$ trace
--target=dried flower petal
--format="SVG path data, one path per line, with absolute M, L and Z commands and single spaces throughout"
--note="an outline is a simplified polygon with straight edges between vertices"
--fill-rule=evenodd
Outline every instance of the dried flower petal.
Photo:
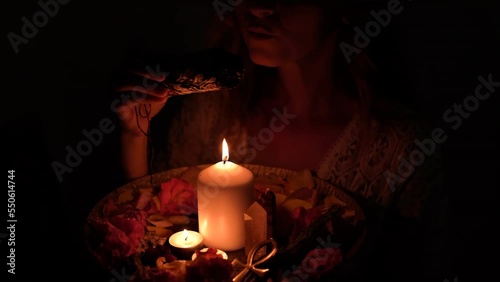
M 187 215 L 192 214 L 197 212 L 197 201 L 196 192 L 194 186 L 188 182 L 179 178 L 173 178 L 168 181 L 161 183 L 161 190 L 158 195 L 160 203 L 160 212 L 164 215 L 174 215 L 183 214 Z

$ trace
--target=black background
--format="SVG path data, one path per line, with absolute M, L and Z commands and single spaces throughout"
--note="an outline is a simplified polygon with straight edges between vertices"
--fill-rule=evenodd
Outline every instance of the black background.
M 180 4 L 167 1 L 96 2 L 74 0 L 60 7 L 59 11 L 28 43 L 19 45 L 19 51 L 16 55 L 6 35 L 10 32 L 21 34 L 23 15 L 30 19 L 40 8 L 36 1 L 23 1 L 4 3 L 2 16 L 5 20 L 2 101 L 1 114 L 3 147 L 2 161 L 8 169 L 16 169 L 16 279 L 23 282 L 29 276 L 35 277 L 33 281 L 51 281 L 58 277 L 70 281 L 112 281 L 113 275 L 107 271 L 100 272 L 86 252 L 83 243 L 83 221 L 94 204 L 102 197 L 121 184 L 116 176 L 116 131 L 104 136 L 104 141 L 70 173 L 64 175 L 63 181 L 59 182 L 51 167 L 53 161 L 65 162 L 66 146 L 75 147 L 84 137 L 81 130 L 97 128 L 101 119 L 113 117 L 106 91 L 110 71 L 129 53 L 165 51 L 176 54 L 199 50 L 203 34 L 214 11 L 209 1 L 203 4 L 185 1 Z M 403 2 L 404 9 L 379 36 L 373 40 L 369 48 L 382 51 L 388 60 L 379 63 L 387 73 L 390 82 L 408 88 L 401 96 L 448 133 L 449 138 L 444 145 L 444 162 L 446 186 L 450 194 L 453 216 L 448 247 L 452 268 L 441 280 L 476 281 L 496 276 L 498 261 L 497 205 L 499 162 L 497 145 L 500 125 L 498 89 L 455 131 L 442 118 L 443 113 L 455 103 L 461 104 L 466 96 L 473 95 L 480 75 L 493 74 L 493 80 L 500 81 L 499 53 L 500 47 L 500 23 L 496 6 L 485 1 L 421 1 Z M 2 274 L 6 273 L 5 259 L 7 255 L 6 240 L 0 238 Z M 384 41 L 387 36 L 397 40 Z

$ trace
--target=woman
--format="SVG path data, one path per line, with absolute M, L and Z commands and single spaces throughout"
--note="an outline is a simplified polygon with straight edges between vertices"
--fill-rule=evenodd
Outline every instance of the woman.
M 149 171 L 148 138 L 144 133 L 149 130 L 149 121 L 161 111 L 177 112 L 169 127 L 167 148 L 157 151 L 155 158 L 155 171 L 184 166 L 214 163 L 220 160 L 220 149 L 222 138 L 226 138 L 230 147 L 230 158 L 239 163 L 251 163 L 294 170 L 311 169 L 315 175 L 344 189 L 353 195 L 367 211 L 375 230 L 367 241 L 366 252 L 377 256 L 376 261 L 381 261 L 382 252 L 389 252 L 388 256 L 403 255 L 397 250 L 409 253 L 416 250 L 397 247 L 389 249 L 389 245 L 399 246 L 398 241 L 414 242 L 406 235 L 417 232 L 413 229 L 426 214 L 429 201 L 441 192 L 431 186 L 426 173 L 433 169 L 435 153 L 417 166 L 405 166 L 418 149 L 414 140 L 422 140 L 417 119 L 393 103 L 389 103 L 375 95 L 374 70 L 365 51 L 352 56 L 352 62 L 348 64 L 339 45 L 342 41 L 353 45 L 353 27 L 368 20 L 356 14 L 356 3 L 349 1 L 241 1 L 234 13 L 226 13 L 223 31 L 216 41 L 223 44 L 209 46 L 222 48 L 245 58 L 247 75 L 242 93 L 225 92 L 190 95 L 171 103 L 162 87 L 151 89 L 143 87 L 141 91 L 147 97 L 131 107 L 129 103 L 120 107 L 118 111 L 122 125 L 122 164 L 128 181 L 147 175 Z M 405 269 L 392 263 L 405 261 L 399 258 L 384 265 L 367 263 L 379 272 L 368 277 L 413 279 L 394 275 L 395 270 Z M 152 84 L 163 81 L 165 77 L 136 70 L 137 81 L 143 81 L 144 76 Z M 381 226 L 394 220 L 402 223 L 388 235 Z M 151 106 L 149 116 L 138 115 L 138 110 L 144 103 Z M 137 84 L 128 84 L 117 88 L 119 92 L 137 90 Z M 153 121 L 151 132 L 156 129 Z

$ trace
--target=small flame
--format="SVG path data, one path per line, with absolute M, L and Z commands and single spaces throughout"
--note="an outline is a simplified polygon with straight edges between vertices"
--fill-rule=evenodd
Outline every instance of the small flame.
M 223 139 L 222 148 L 222 161 L 226 162 L 229 158 L 229 152 L 227 143 L 225 138 Z
M 185 228 L 183 232 L 185 239 L 186 242 L 188 238 L 188 233 L 186 229 Z

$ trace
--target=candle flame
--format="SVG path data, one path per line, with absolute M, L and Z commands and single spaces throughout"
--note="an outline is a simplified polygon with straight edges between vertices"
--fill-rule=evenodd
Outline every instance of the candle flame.
M 185 228 L 183 232 L 185 239 L 186 242 L 188 238 L 188 233 L 186 229 Z
M 225 163 L 229 158 L 229 154 L 228 145 L 225 138 L 223 139 L 222 148 L 222 159 Z

